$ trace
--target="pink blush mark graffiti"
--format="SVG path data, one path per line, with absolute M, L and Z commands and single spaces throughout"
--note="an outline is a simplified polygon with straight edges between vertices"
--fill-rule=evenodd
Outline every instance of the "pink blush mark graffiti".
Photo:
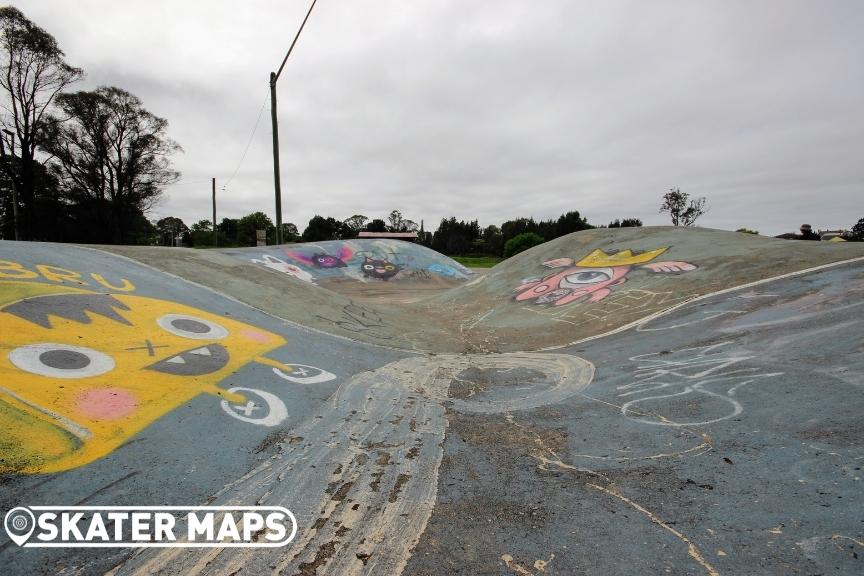
M 260 332 L 252 330 L 243 330 L 240 335 L 248 339 L 258 343 L 266 343 L 270 341 L 270 337 Z
M 82 392 L 77 398 L 76 407 L 84 415 L 95 420 L 114 420 L 123 418 L 131 414 L 136 410 L 138 403 L 134 395 L 127 390 L 116 388 L 107 388 L 105 389 L 93 389 Z

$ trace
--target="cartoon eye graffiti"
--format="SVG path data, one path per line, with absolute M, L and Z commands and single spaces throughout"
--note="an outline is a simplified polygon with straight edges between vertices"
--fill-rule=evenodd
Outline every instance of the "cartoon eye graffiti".
M 610 268 L 600 268 L 598 269 L 588 269 L 571 274 L 565 277 L 560 283 L 562 287 L 572 286 L 576 285 L 593 284 L 607 281 L 611 279 L 614 271 Z
M 179 314 L 167 314 L 157 319 L 157 324 L 166 331 L 174 335 L 185 338 L 201 340 L 215 340 L 222 339 L 228 336 L 228 330 L 222 326 L 214 322 L 202 318 L 189 315 Z
M 391 271 L 395 269 L 395 266 L 391 265 L 387 265 L 383 268 L 385 268 L 385 270 Z
M 366 264 L 362 266 L 364 270 L 373 270 L 374 268 L 374 266 L 370 264 Z
M 17 367 L 29 373 L 56 378 L 69 379 L 85 378 L 99 375 L 111 371 L 115 366 L 114 360 L 108 355 L 93 349 L 89 348 L 57 343 L 41 343 L 26 345 L 12 350 L 9 354 L 9 360 Z
M 273 372 L 279 377 L 292 382 L 300 384 L 312 384 L 328 382 L 336 379 L 336 375 L 325 370 L 312 366 L 298 364 L 284 363 L 291 370 L 287 372 L 276 367 L 273 368 Z

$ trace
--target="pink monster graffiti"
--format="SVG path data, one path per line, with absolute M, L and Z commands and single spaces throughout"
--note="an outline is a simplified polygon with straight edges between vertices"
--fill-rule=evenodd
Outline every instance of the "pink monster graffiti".
M 353 258 L 354 254 L 353 250 L 347 246 L 343 246 L 338 249 L 336 255 L 333 255 L 321 252 L 316 253 L 310 257 L 298 252 L 290 251 L 286 250 L 285 253 L 288 257 L 303 265 L 317 268 L 330 269 L 347 266 L 347 262 Z
M 610 295 L 613 287 L 625 283 L 630 271 L 635 267 L 658 273 L 683 272 L 695 270 L 697 266 L 683 261 L 666 261 L 647 263 L 669 249 L 665 247 L 653 251 L 633 254 L 631 249 L 607 254 L 601 250 L 596 250 L 578 262 L 568 258 L 559 258 L 542 263 L 547 268 L 564 268 L 540 279 L 525 279 L 522 284 L 513 290 L 519 293 L 514 297 L 516 301 L 534 300 L 534 304 L 560 306 L 571 303 L 587 296 L 587 302 L 598 302 Z

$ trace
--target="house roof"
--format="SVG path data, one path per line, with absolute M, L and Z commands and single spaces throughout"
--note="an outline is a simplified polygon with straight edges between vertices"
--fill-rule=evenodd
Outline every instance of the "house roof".
M 418 238 L 418 234 L 415 232 L 375 232 L 361 231 L 358 236 L 360 238 L 391 238 L 414 239 Z

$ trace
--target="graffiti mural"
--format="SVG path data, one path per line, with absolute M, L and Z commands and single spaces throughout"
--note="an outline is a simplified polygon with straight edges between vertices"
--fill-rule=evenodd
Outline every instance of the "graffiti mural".
M 260 264 L 266 267 L 292 276 L 306 282 L 314 282 L 314 276 L 308 272 L 279 258 L 268 254 L 263 254 L 260 259 L 256 258 L 250 259 L 254 263 Z
M 273 247 L 264 252 L 228 249 L 227 253 L 312 283 L 325 285 L 330 280 L 349 280 L 363 282 L 431 280 L 436 277 L 454 280 L 466 280 L 474 273 L 455 261 L 424 246 L 402 241 L 374 239 L 351 239 L 299 244 L 284 248 Z
M 387 281 L 396 275 L 400 270 L 400 266 L 385 259 L 375 259 L 366 257 L 361 267 L 364 276 Z
M 0 471 L 55 472 L 75 468 L 107 455 L 157 419 L 203 393 L 221 398 L 223 409 L 236 418 L 265 426 L 274 426 L 286 418 L 286 407 L 276 395 L 247 388 L 220 389 L 219 382 L 252 361 L 271 366 L 286 380 L 305 383 L 322 382 L 336 377 L 328 372 L 300 364 L 295 375 L 292 366 L 262 356 L 286 343 L 283 337 L 248 324 L 174 302 L 127 294 L 106 294 L 73 287 L 30 282 L 7 281 L 0 285 L 0 426 L 4 431 Z
M 546 267 L 560 270 L 541 278 L 525 279 L 514 291 L 519 293 L 514 297 L 516 301 L 534 300 L 533 304 L 555 306 L 562 306 L 587 297 L 587 302 L 591 303 L 601 301 L 612 293 L 612 288 L 626 282 L 628 275 L 634 267 L 656 273 L 685 272 L 695 270 L 696 266 L 687 262 L 675 261 L 650 262 L 668 249 L 668 246 L 654 250 L 635 254 L 630 250 L 607 253 L 601 250 L 595 250 L 578 262 L 568 258 L 559 258 L 542 263 Z
M 331 255 L 324 252 L 317 252 L 309 257 L 298 251 L 292 251 L 286 250 L 285 252 L 288 257 L 304 265 L 319 268 L 327 269 L 347 267 L 348 263 L 354 256 L 354 251 L 347 244 L 339 247 L 336 255 Z

